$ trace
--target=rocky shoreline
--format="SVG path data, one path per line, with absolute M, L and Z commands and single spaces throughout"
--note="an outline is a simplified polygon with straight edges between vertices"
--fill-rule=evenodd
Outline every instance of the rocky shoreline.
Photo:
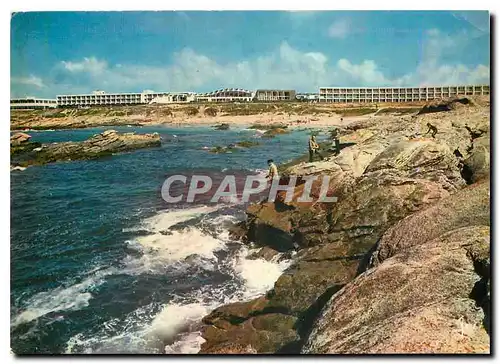
M 219 307 L 203 319 L 201 353 L 327 353 L 348 354 L 371 353 L 490 353 L 490 181 L 490 124 L 489 101 L 462 98 L 427 106 L 418 114 L 394 118 L 365 120 L 341 128 L 341 141 L 345 146 L 340 154 L 315 163 L 294 162 L 282 170 L 282 176 L 330 175 L 329 195 L 338 196 L 338 203 L 273 202 L 263 202 L 249 206 L 246 220 L 233 229 L 232 234 L 247 244 L 263 248 L 255 256 L 270 259 L 294 252 L 293 264 L 279 278 L 270 292 L 249 302 L 238 302 Z M 438 130 L 434 138 L 427 132 L 428 122 Z M 296 186 L 295 197 L 301 196 L 304 185 Z M 319 186 L 313 184 L 313 195 L 319 193 Z
M 413 113 L 419 110 L 420 103 L 411 103 L 403 105 L 386 104 L 379 109 L 360 104 L 340 105 L 325 103 L 319 104 L 284 102 L 258 103 L 184 104 L 119 106 L 107 106 L 87 108 L 68 108 L 48 110 L 11 110 L 11 131 L 77 129 L 95 127 L 173 125 L 244 125 L 278 123 L 299 126 L 332 125 L 340 123 L 344 119 L 392 114 L 396 115 Z
M 19 167 L 26 167 L 30 165 L 41 165 L 59 161 L 96 159 L 116 153 L 144 148 L 155 147 L 161 146 L 161 139 L 159 133 L 147 134 L 125 133 L 119 133 L 114 130 L 107 130 L 88 139 L 82 142 L 68 142 L 44 144 L 29 141 L 31 137 L 27 134 L 21 133 L 14 134 L 11 138 L 11 145 L 10 149 L 11 159 L 11 169 Z

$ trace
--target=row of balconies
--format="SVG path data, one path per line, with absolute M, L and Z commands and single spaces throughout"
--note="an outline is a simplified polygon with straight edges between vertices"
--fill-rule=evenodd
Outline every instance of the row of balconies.
M 381 96 L 402 97 L 406 97 L 410 96 L 414 97 L 437 96 L 441 96 L 443 95 L 450 96 L 458 94 L 477 95 L 485 94 L 489 94 L 489 91 L 485 90 L 469 90 L 467 91 L 448 91 L 444 92 L 438 91 L 431 91 L 419 93 L 387 93 L 383 92 L 353 93 L 342 93 L 338 92 L 330 93 L 321 93 L 321 96 L 325 96 L 329 97 L 334 96 L 346 96 L 351 97 L 368 96 Z
M 141 103 L 141 100 L 119 101 L 108 100 L 104 101 L 85 101 L 69 100 L 67 101 L 60 101 L 59 104 L 88 104 L 92 105 L 103 104 L 117 104 L 124 103 L 122 104 L 135 103 Z
M 121 99 L 117 99 L 119 100 L 114 99 L 98 100 L 91 100 L 87 99 L 81 100 L 76 100 L 72 99 L 74 100 L 66 100 L 64 101 L 73 102 L 107 102 L 114 101 L 112 102 L 124 101 L 122 102 L 129 101 L 142 101 L 139 99 L 127 99 L 129 100 Z
M 319 93 L 333 93 L 331 92 L 339 93 L 337 92 L 346 93 L 370 93 L 378 91 L 380 92 L 399 93 L 412 93 L 419 92 L 440 91 L 444 92 L 455 91 L 468 91 L 475 90 L 473 91 L 489 90 L 489 86 L 471 86 L 467 87 L 438 87 L 416 88 L 410 88 L 396 89 L 398 88 L 390 89 L 379 88 L 369 89 L 352 89 L 330 88 L 321 88 Z
M 107 99 L 99 98 L 62 98 L 57 100 L 64 101 L 97 101 L 101 102 L 106 101 L 126 101 L 141 100 L 141 98 L 105 98 Z

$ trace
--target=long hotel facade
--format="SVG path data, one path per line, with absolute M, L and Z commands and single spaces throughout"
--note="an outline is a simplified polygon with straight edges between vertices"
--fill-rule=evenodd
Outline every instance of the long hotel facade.
M 456 85 L 454 86 L 417 87 L 320 87 L 318 94 L 297 94 L 295 90 L 258 90 L 254 91 L 232 88 L 221 89 L 206 93 L 182 92 L 156 92 L 148 90 L 138 93 L 107 93 L 98 90 L 88 94 L 57 95 L 55 99 L 39 99 L 35 98 L 11 99 L 11 109 L 40 109 L 60 107 L 86 107 L 120 105 L 163 104 L 201 102 L 217 103 L 224 102 L 252 102 L 301 101 L 331 103 L 379 103 L 420 102 L 446 98 L 461 95 L 467 96 L 480 95 L 490 95 L 490 85 Z
M 490 91 L 489 85 L 462 85 L 458 86 L 413 87 L 320 87 L 319 92 L 319 102 L 344 103 L 374 103 L 397 102 L 404 102 L 427 101 L 446 98 L 459 95 L 489 95 Z
M 178 92 L 156 92 L 147 90 L 140 93 L 112 93 L 108 94 L 103 91 L 95 91 L 90 94 L 66 95 L 57 95 L 56 97 L 58 106 L 66 107 L 69 106 L 79 106 L 88 107 L 92 106 L 121 105 L 131 105 L 155 103 L 156 100 L 162 100 L 180 103 L 194 101 L 194 93 L 184 92 L 186 93 Z

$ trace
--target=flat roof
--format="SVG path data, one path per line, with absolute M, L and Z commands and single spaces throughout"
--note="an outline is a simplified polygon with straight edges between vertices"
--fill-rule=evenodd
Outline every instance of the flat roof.
M 14 101 L 27 101 L 31 100 L 46 101 L 58 101 L 55 99 L 40 98 L 34 97 L 25 97 L 23 98 L 14 98 L 9 100 Z
M 425 88 L 446 87 L 482 87 L 487 86 L 489 87 L 491 85 L 483 84 L 461 84 L 459 85 L 445 85 L 423 86 L 361 86 L 357 87 L 337 86 L 329 86 L 319 87 L 320 89 L 325 88 L 334 88 L 355 89 L 363 89 L 384 88 L 394 89 L 407 88 Z
M 164 91 L 166 92 L 144 92 L 122 93 L 100 93 L 96 94 L 92 93 L 88 94 L 62 94 L 56 95 L 56 97 L 60 97 L 67 96 L 65 97 L 80 96 L 103 96 L 124 95 L 145 95 L 166 94 L 194 94 L 194 92 L 168 92 Z

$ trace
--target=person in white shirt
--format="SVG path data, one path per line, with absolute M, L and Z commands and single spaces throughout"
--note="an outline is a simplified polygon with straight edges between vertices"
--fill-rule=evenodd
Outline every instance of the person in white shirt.
M 272 159 L 269 159 L 267 162 L 269 167 L 269 171 L 267 176 L 265 177 L 269 180 L 273 180 L 272 179 L 278 178 L 278 171 L 277 167 Z

